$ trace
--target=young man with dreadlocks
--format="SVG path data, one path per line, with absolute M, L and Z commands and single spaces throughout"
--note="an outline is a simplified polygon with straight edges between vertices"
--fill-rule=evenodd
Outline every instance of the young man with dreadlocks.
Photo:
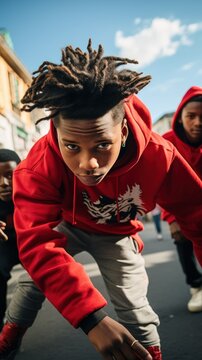
M 173 117 L 171 130 L 164 134 L 164 138 L 172 142 L 181 154 L 192 167 L 199 177 L 202 179 L 202 88 L 197 86 L 192 86 L 184 95 Z M 193 245 L 191 241 L 186 238 L 182 232 L 178 223 L 173 215 L 165 211 L 163 213 L 163 218 L 169 223 L 171 235 L 175 242 L 176 247 L 181 265 L 186 278 L 186 281 L 190 288 L 191 297 L 188 303 L 188 310 L 191 312 L 202 312 L 202 273 L 199 271 L 194 254 Z
M 202 264 L 202 244 L 201 240 L 202 224 L 199 220 L 201 212 L 202 186 L 199 178 L 171 143 L 151 131 L 151 120 L 149 111 L 135 94 L 151 80 L 149 76 L 144 77 L 132 70 L 116 70 L 120 65 L 137 63 L 136 61 L 117 57 L 103 57 L 103 49 L 100 44 L 98 51 L 93 51 L 89 40 L 88 53 L 84 53 L 78 48 L 74 49 L 69 45 L 62 51 L 62 64 L 58 65 L 46 61 L 39 68 L 30 87 L 23 98 L 24 110 L 29 111 L 36 108 L 50 110 L 46 119 L 51 119 L 49 133 L 38 141 L 15 172 L 14 183 L 15 223 L 17 231 L 20 259 L 34 281 L 45 295 L 58 310 L 74 327 L 83 329 L 92 343 L 105 360 L 162 359 L 157 327 L 159 323 L 158 317 L 149 305 L 147 298 L 148 279 L 141 254 L 143 243 L 137 233 L 144 227 L 135 215 L 142 215 L 152 210 L 156 203 L 174 214 L 185 236 L 192 240 L 198 259 Z M 118 322 L 110 318 L 104 310 L 107 301 L 93 285 L 81 265 L 72 258 L 81 251 L 87 251 L 96 259 L 118 317 Z M 23 327 L 23 321 L 15 323 L 15 332 Z M 12 338 L 13 334 L 5 331 L 5 336 Z

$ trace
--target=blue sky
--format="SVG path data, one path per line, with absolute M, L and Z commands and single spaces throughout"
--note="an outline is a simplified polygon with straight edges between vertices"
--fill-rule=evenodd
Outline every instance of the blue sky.
M 44 60 L 60 63 L 62 48 L 70 44 L 74 47 L 79 46 L 82 50 L 86 50 L 88 39 L 92 38 L 93 46 L 96 50 L 100 42 L 104 47 L 106 55 L 115 55 L 133 58 L 139 61 L 139 66 L 134 66 L 136 70 L 152 76 L 152 82 L 139 93 L 139 97 L 143 100 L 150 110 L 154 122 L 166 112 L 174 111 L 187 89 L 194 84 L 202 87 L 202 0 L 187 1 L 177 0 L 162 1 L 112 0 L 74 0 L 0 0 L 0 27 L 6 28 L 10 33 L 14 46 L 15 53 L 30 72 L 34 72 Z

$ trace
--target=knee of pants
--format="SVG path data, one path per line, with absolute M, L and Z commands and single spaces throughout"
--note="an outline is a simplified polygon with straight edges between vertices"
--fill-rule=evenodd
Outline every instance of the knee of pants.
M 156 326 L 160 325 L 159 324 L 159 318 L 157 314 L 155 313 L 151 307 L 148 302 L 138 308 L 124 309 L 115 309 L 115 310 L 120 321 L 129 324 L 136 324 L 144 326 L 152 323 Z
M 28 274 L 24 274 L 22 275 L 21 275 L 18 281 L 17 288 L 16 292 L 23 294 L 21 295 L 32 301 L 41 302 L 41 303 L 45 300 L 45 296 L 37 286 Z

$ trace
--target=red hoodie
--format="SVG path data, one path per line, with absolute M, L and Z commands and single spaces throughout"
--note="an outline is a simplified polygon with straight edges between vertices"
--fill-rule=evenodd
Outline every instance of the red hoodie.
M 178 150 L 184 158 L 190 165 L 202 180 L 202 145 L 196 147 L 192 146 L 184 141 L 180 130 L 179 129 L 179 119 L 181 111 L 184 106 L 191 98 L 202 94 L 202 87 L 193 86 L 186 92 L 181 101 L 173 117 L 172 122 L 172 126 L 171 124 L 172 129 L 164 134 L 163 137 L 173 143 Z M 171 223 L 176 220 L 174 216 L 170 214 L 166 211 L 162 211 L 162 218 L 169 223 Z
M 149 111 L 136 96 L 130 96 L 125 102 L 125 115 L 131 132 L 133 136 L 133 141 L 130 145 L 130 151 L 117 163 L 97 186 L 85 186 L 77 179 L 65 164 L 59 151 L 56 132 L 52 123 L 49 133 L 38 141 L 33 147 L 25 160 L 21 162 L 14 174 L 14 182 L 15 224 L 17 232 L 20 257 L 23 264 L 33 279 L 46 296 L 70 323 L 76 327 L 88 315 L 104 306 L 107 302 L 90 281 L 81 264 L 77 263 L 64 249 L 66 242 L 66 237 L 52 229 L 63 219 L 74 226 L 89 232 L 107 234 L 123 234 L 136 236 L 139 242 L 139 247 L 142 248 L 141 241 L 137 234 L 143 227 L 140 221 L 134 219 L 137 213 L 143 214 L 152 210 L 156 202 L 175 215 L 188 238 L 192 239 L 199 259 L 202 265 L 202 244 L 201 240 L 202 226 L 201 218 L 202 186 L 198 178 L 171 143 L 151 131 L 151 121 Z

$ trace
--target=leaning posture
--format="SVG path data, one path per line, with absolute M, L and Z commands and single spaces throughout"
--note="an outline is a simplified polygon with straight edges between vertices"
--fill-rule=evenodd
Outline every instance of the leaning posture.
M 151 81 L 149 76 L 143 76 L 132 70 L 118 69 L 119 65 L 136 63 L 136 61 L 112 56 L 103 56 L 103 46 L 99 46 L 98 51 L 93 51 L 89 40 L 87 52 L 67 46 L 62 52 L 62 64 L 55 64 L 45 61 L 39 68 L 30 87 L 23 98 L 24 110 L 31 111 L 36 108 L 42 108 L 50 111 L 45 119 L 50 120 L 50 132 L 37 142 L 15 172 L 14 181 L 15 224 L 17 233 L 20 259 L 36 284 L 58 310 L 74 327 L 83 329 L 89 340 L 105 360 L 135 359 L 162 360 L 159 336 L 157 330 L 159 319 L 149 304 L 147 297 L 148 280 L 142 255 L 143 244 L 138 234 L 143 229 L 143 225 L 137 218 L 138 214 L 143 215 L 153 209 L 156 203 L 174 214 L 185 235 L 192 240 L 198 259 L 202 264 L 202 245 L 201 241 L 202 223 L 199 219 L 201 215 L 202 185 L 196 174 L 171 143 L 151 131 L 151 120 L 149 111 L 135 94 Z M 105 310 L 106 300 L 93 285 L 81 264 L 75 261 L 73 256 L 82 251 L 88 251 L 97 262 L 116 312 L 118 322 L 109 317 Z M 19 328 L 24 324 L 19 322 Z

